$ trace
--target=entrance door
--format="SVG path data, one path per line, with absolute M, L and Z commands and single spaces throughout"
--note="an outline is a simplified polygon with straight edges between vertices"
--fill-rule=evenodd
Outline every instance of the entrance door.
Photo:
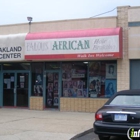
M 3 73 L 3 106 L 15 106 L 14 100 L 15 94 L 15 73 Z
M 60 88 L 59 90 L 60 85 L 59 78 L 59 72 L 47 72 L 46 75 L 46 107 L 49 108 L 58 108 L 59 104 L 59 96 Z
M 29 73 L 27 72 L 4 72 L 3 75 L 3 106 L 10 106 L 14 107 L 12 106 L 23 107 L 28 107 L 28 103 L 29 87 Z
M 29 81 L 29 73 L 17 73 L 17 81 L 16 96 L 16 100 L 17 104 L 15 104 L 19 107 L 28 107 L 28 94 L 29 92 L 28 91 L 29 87 L 28 89 Z

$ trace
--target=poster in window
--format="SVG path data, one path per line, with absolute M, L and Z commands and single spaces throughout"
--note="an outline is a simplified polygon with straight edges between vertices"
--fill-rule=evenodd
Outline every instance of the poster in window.
M 77 80 L 73 80 L 72 83 L 74 89 L 77 89 Z
M 73 83 L 71 79 L 69 82 L 68 80 L 68 88 L 73 88 Z
M 63 88 L 68 88 L 68 81 L 63 81 Z
M 47 99 L 47 104 L 48 106 L 52 106 L 52 99 Z
M 89 91 L 90 97 L 98 97 L 101 91 L 101 77 L 99 76 L 95 76 L 97 77 L 90 77 L 89 80 Z
M 43 93 L 43 89 L 42 85 L 34 85 L 34 94 L 37 96 L 42 96 Z
M 20 88 L 24 88 L 24 83 L 20 83 Z
M 101 75 L 100 74 L 101 65 L 100 62 L 96 61 L 94 62 L 90 62 L 89 65 L 89 75 L 90 77 L 95 76 Z
M 71 80 L 72 79 L 72 75 L 69 71 L 67 74 L 66 72 L 66 80 Z
M 73 89 L 67 88 L 68 89 L 63 89 L 63 96 L 66 97 L 72 97 L 73 93 Z
M 54 97 L 54 106 L 58 106 L 58 100 L 59 102 L 58 98 L 59 97 Z
M 11 79 L 7 79 L 7 89 L 10 89 L 11 87 Z
M 116 85 L 116 80 L 110 79 L 111 80 L 106 80 L 105 83 L 105 97 L 110 97 L 115 93 L 116 93 L 117 90 Z
M 66 73 L 64 71 L 62 74 L 62 80 L 65 81 L 66 79 Z
M 36 74 L 36 79 L 35 84 L 38 85 L 43 85 L 43 81 L 42 78 L 43 80 L 42 76 L 44 75 L 40 74 Z
M 70 63 L 63 63 L 62 66 L 62 70 L 67 73 L 71 72 L 69 73 L 71 73 L 72 69 L 72 64 Z
M 77 95 L 78 89 L 76 88 L 71 89 L 72 91 L 72 97 L 77 97 Z
M 48 78 L 48 81 L 53 81 L 53 77 L 54 79 L 53 74 L 54 73 L 49 73 L 47 74 Z
M 67 88 L 63 88 L 63 95 L 64 97 L 68 97 L 68 89 Z
M 14 76 L 11 76 L 11 82 L 14 82 Z
M 58 90 L 58 81 L 54 81 L 54 90 Z
M 88 94 L 87 89 L 83 89 L 83 97 L 88 97 Z
M 20 82 L 25 82 L 25 76 L 20 76 Z
M 51 91 L 53 91 L 53 83 L 48 83 L 48 92 Z
M 52 99 L 53 95 L 52 97 L 53 93 L 54 92 L 49 91 L 47 95 L 47 96 L 48 99 Z
M 117 65 L 115 64 L 106 64 L 106 79 L 116 79 L 117 75 L 117 67 L 116 69 Z
M 103 75 L 101 78 L 101 85 L 105 85 L 105 77 Z
M 77 97 L 84 97 L 83 94 L 83 89 L 78 89 L 77 93 Z
M 54 80 L 58 80 L 59 76 L 58 73 L 54 73 Z
M 77 83 L 77 88 L 79 89 L 83 89 L 83 84 L 84 84 L 82 80 L 78 80 Z

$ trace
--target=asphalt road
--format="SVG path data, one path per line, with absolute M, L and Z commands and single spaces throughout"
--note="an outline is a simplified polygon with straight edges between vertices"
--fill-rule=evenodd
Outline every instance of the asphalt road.
M 93 132 L 93 129 L 90 129 L 86 131 L 77 135 L 70 140 L 99 140 L 97 135 Z M 117 137 L 111 137 L 110 140 L 121 140 L 123 139 L 121 139 Z M 127 140 L 129 140 L 127 138 L 125 139 L 124 137 L 123 140 Z

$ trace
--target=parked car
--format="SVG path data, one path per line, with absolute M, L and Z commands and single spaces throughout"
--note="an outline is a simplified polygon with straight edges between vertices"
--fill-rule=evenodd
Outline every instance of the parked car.
M 140 96 L 140 90 L 125 90 L 123 91 L 118 92 L 111 97 L 95 114 L 95 121 L 93 124 L 94 131 L 98 136 L 100 140 L 109 140 L 110 138 L 110 136 L 126 136 L 130 139 L 134 136 L 134 132 L 132 136 L 132 131 L 139 132 L 139 140 L 140 138 Z

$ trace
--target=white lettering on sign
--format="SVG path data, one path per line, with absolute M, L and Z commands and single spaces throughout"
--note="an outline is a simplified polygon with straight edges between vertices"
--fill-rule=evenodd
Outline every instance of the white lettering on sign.
M 26 47 L 27 51 L 47 51 L 48 49 L 48 42 L 38 41 L 34 42 L 28 42 L 26 43 Z

